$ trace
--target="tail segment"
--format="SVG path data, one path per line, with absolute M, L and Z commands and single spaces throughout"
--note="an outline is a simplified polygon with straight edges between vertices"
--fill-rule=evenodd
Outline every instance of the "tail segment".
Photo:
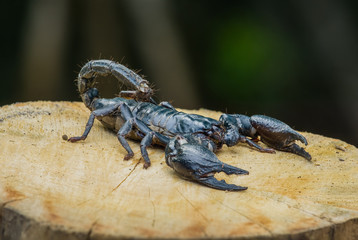
M 140 101 L 146 101 L 155 102 L 152 100 L 153 90 L 148 86 L 148 82 L 133 71 L 122 65 L 116 62 L 109 60 L 93 60 L 86 63 L 82 68 L 79 73 L 77 82 L 79 91 L 82 98 L 86 105 L 90 103 L 98 94 L 97 90 L 93 91 L 95 83 L 96 76 L 105 76 L 112 75 L 118 79 L 122 83 L 128 87 L 129 91 L 121 91 L 120 94 L 121 96 L 126 97 L 133 98 Z

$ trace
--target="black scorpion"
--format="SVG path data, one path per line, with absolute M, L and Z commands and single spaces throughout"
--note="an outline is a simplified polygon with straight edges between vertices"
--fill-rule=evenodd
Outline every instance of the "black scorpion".
M 127 141 L 127 137 L 137 140 L 141 140 L 140 145 L 141 154 L 144 160 L 144 168 L 148 168 L 151 164 L 147 151 L 147 147 L 153 144 L 164 146 L 166 163 L 180 175 L 185 178 L 216 189 L 234 191 L 244 190 L 248 187 L 243 187 L 217 180 L 213 175 L 218 172 L 223 172 L 227 174 L 248 174 L 248 171 L 221 162 L 214 153 L 225 144 L 230 147 L 240 143 L 246 143 L 250 146 L 262 152 L 274 153 L 274 149 L 262 147 L 256 143 L 259 139 L 268 146 L 278 150 L 295 153 L 311 161 L 311 155 L 294 142 L 298 140 L 307 145 L 307 140 L 300 134 L 281 121 L 273 118 L 261 115 L 247 116 L 239 114 L 222 114 L 219 120 L 214 119 L 194 114 L 188 114 L 178 111 L 167 102 L 158 103 L 152 98 L 153 90 L 149 87 L 149 83 L 133 71 L 118 63 L 108 60 L 93 60 L 84 65 L 79 74 L 77 83 L 80 95 L 86 107 L 90 109 L 91 113 L 84 132 L 82 136 L 68 138 L 68 141 L 73 142 L 86 139 L 96 118 L 105 126 L 115 131 L 120 143 L 127 152 L 124 161 L 132 158 L 134 154 Z M 121 91 L 119 97 L 108 99 L 100 98 L 98 90 L 94 87 L 96 77 L 112 75 L 127 86 L 131 90 Z

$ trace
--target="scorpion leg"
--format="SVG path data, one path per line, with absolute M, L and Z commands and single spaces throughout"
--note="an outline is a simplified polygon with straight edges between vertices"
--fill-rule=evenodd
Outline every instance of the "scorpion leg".
M 152 143 L 153 137 L 156 137 L 161 143 L 166 144 L 169 140 L 168 138 L 160 134 L 153 131 L 145 124 L 140 120 L 134 116 L 128 106 L 124 102 L 121 106 L 121 112 L 123 117 L 126 121 L 122 128 L 118 131 L 122 133 L 117 135 L 123 147 L 127 150 L 128 154 L 126 155 L 125 160 L 130 159 L 134 155 L 132 150 L 130 148 L 127 141 L 126 142 L 125 137 L 131 131 L 133 126 L 137 128 L 141 132 L 142 132 L 144 136 L 140 144 L 141 153 L 143 158 L 145 162 L 144 164 L 144 168 L 148 168 L 151 164 L 148 154 L 147 149 Z
M 145 135 L 145 136 L 142 140 L 140 144 L 141 153 L 143 158 L 145 162 L 143 166 L 144 168 L 148 168 L 151 164 L 148 154 L 147 149 L 147 147 L 151 145 L 153 140 L 154 132 L 150 132 Z
M 258 151 L 268 153 L 275 153 L 275 150 L 270 148 L 264 148 L 259 145 L 252 140 L 244 136 L 242 136 L 239 138 L 239 142 L 246 143 L 250 146 L 256 148 Z
M 144 168 L 148 168 L 151 164 L 150 160 L 148 156 L 147 147 L 151 145 L 154 137 L 161 142 L 161 143 L 166 144 L 169 142 L 169 139 L 161 134 L 156 132 L 152 130 L 140 120 L 138 119 L 136 119 L 136 125 L 140 131 L 144 133 L 145 135 L 140 144 L 141 153 L 144 160 L 145 161 Z
M 117 110 L 120 105 L 121 104 L 115 104 L 115 105 L 108 107 L 97 109 L 91 112 L 90 116 L 85 128 L 84 133 L 80 136 L 72 137 L 67 140 L 70 142 L 75 142 L 86 139 L 93 125 L 95 117 L 101 116 L 105 116 L 110 114 Z
M 131 119 L 126 121 L 117 133 L 117 137 L 119 141 L 123 147 L 127 151 L 127 155 L 124 158 L 124 160 L 128 160 L 134 156 L 134 154 L 128 143 L 125 138 L 130 132 L 132 130 L 133 122 Z
M 166 148 L 165 153 L 166 161 L 167 165 L 174 169 L 178 174 L 184 178 L 191 180 L 215 189 L 231 191 L 238 191 L 247 189 L 248 188 L 226 183 L 224 180 L 219 181 L 214 176 L 215 173 L 222 172 L 229 174 L 248 174 L 247 171 L 221 162 L 212 151 L 202 144 L 191 141 L 188 142 L 185 135 L 181 136 L 178 135 L 171 139 Z M 191 139 L 191 136 L 187 137 Z
M 134 117 L 131 111 L 128 106 L 124 103 L 119 103 L 108 107 L 97 109 L 91 112 L 89 119 L 86 125 L 84 133 L 80 136 L 72 137 L 67 140 L 70 142 L 75 142 L 86 139 L 93 125 L 95 117 L 101 117 L 109 115 L 118 110 L 122 113 L 121 114 L 126 121 L 117 133 L 117 137 L 122 146 L 127 152 L 127 154 L 124 158 L 124 160 L 128 160 L 134 156 L 134 154 L 127 141 L 125 138 L 132 130 L 133 125 L 137 126 L 139 129 L 147 135 L 150 133 L 148 137 L 146 136 L 142 139 L 141 148 L 142 155 L 145 161 L 144 167 L 146 168 L 150 166 L 150 162 L 146 148 L 148 146 L 151 144 L 152 137 L 151 129 L 147 127 L 144 123 Z M 163 136 L 159 136 L 159 134 L 155 133 L 158 139 L 162 142 L 168 141 L 166 137 Z

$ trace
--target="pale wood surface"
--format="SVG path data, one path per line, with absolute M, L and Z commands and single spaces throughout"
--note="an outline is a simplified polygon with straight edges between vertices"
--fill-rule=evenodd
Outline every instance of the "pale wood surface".
M 263 154 L 243 145 L 230 148 L 224 147 L 217 155 L 222 161 L 250 171 L 249 176 L 227 176 L 221 173 L 217 178 L 224 178 L 228 182 L 250 187 L 244 192 L 225 192 L 212 189 L 181 179 L 165 164 L 164 151 L 160 148 L 149 148 L 152 165 L 147 171 L 143 169 L 138 142 L 129 142 L 135 153 L 134 160 L 122 161 L 125 152 L 112 132 L 105 129 L 97 120 L 86 141 L 75 143 L 64 142 L 62 135 L 74 136 L 82 134 L 90 112 L 80 102 L 29 102 L 4 106 L 0 110 L 0 239 L 75 239 L 164 238 L 222 238 L 277 239 L 358 239 L 358 149 L 344 142 L 308 133 L 302 133 L 309 141 L 307 148 L 313 158 L 312 162 L 289 153 Z M 193 111 L 217 119 L 221 113 L 206 110 Z

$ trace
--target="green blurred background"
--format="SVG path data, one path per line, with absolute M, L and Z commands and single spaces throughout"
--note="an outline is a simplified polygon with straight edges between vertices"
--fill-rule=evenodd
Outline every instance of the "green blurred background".
M 158 100 L 170 100 L 174 106 L 192 109 L 201 107 L 229 113 L 264 114 L 277 118 L 302 131 L 309 131 L 344 140 L 358 147 L 358 14 L 358 2 L 353 0 L 259 1 L 149 0 L 15 0 L 1 2 L 1 87 L 0 105 L 22 101 L 43 100 L 80 101 L 74 81 L 81 67 L 87 60 L 103 58 L 117 60 L 133 69 L 140 70 L 158 91 L 156 95 Z M 118 92 L 118 83 L 112 79 L 102 79 L 103 84 L 99 87 L 103 96 L 110 97 Z

